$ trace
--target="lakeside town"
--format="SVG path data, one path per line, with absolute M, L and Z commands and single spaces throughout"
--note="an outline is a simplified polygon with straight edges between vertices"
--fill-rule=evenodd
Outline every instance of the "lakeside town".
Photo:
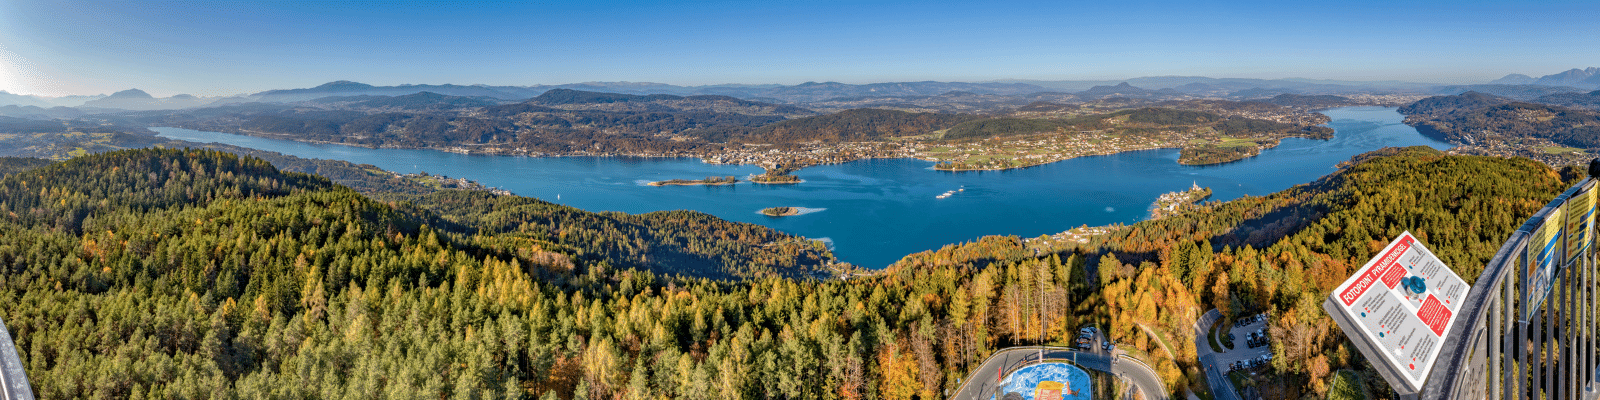
M 1103 131 L 1084 131 L 1073 134 L 1044 135 L 1021 139 L 1009 140 L 992 139 L 976 142 L 943 144 L 923 147 L 911 150 L 911 155 L 919 159 L 936 162 L 936 169 L 950 171 L 999 170 L 1036 166 L 1084 156 L 1107 155 L 1130 151 L 1149 150 L 1165 148 L 1180 148 L 1195 138 L 1187 132 L 1165 131 L 1162 138 L 1130 135 L 1111 135 Z
M 1157 201 L 1153 203 L 1150 209 L 1150 220 L 1155 220 L 1180 213 L 1199 202 L 1206 200 L 1212 195 L 1212 189 L 1199 187 L 1196 181 L 1188 190 L 1164 193 L 1158 197 Z

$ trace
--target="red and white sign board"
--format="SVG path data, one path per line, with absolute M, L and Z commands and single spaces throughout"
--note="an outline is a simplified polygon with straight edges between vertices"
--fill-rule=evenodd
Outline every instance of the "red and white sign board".
M 1402 373 L 1413 388 L 1420 388 L 1425 380 L 1465 298 L 1471 287 L 1409 233 L 1404 232 L 1330 295 L 1347 320 L 1356 321 L 1357 327 L 1347 327 L 1364 333 L 1363 338 L 1351 337 L 1352 340 L 1366 340 L 1372 347 L 1383 351 L 1382 360 Z

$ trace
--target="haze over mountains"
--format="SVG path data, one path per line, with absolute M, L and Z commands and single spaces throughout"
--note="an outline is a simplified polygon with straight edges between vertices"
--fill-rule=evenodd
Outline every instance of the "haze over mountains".
M 957 103 L 990 103 L 1017 106 L 1036 101 L 1090 101 L 1109 98 L 1135 98 L 1159 100 L 1180 100 L 1202 98 L 1247 99 L 1269 98 L 1281 94 L 1323 95 L 1328 94 L 1457 94 L 1474 91 L 1523 100 L 1565 93 L 1582 93 L 1600 88 L 1600 68 L 1590 67 L 1537 77 L 1514 74 L 1480 85 L 1447 85 L 1394 81 L 1347 81 L 1300 79 L 1261 79 L 1182 76 L 1141 77 L 1123 80 L 1082 80 L 1064 81 L 1004 80 L 985 82 L 897 82 L 858 84 L 831 82 L 809 82 L 793 85 L 765 85 L 736 84 L 688 86 L 641 82 L 591 82 L 555 85 L 511 86 L 439 84 L 414 84 L 383 86 L 340 80 L 309 88 L 271 90 L 245 95 L 222 97 L 200 97 L 184 94 L 159 98 L 135 88 L 107 95 L 51 97 L 12 94 L 0 90 L 0 106 L 16 106 L 0 110 L 0 115 L 58 118 L 80 112 L 136 111 L 190 108 L 254 102 L 271 103 L 361 101 L 423 93 L 470 98 L 478 106 L 525 101 L 555 89 L 640 95 L 718 96 L 780 104 L 800 105 L 820 110 L 868 106 L 911 108 L 949 103 L 949 97 L 968 97 Z M 49 109 L 60 106 L 81 108 L 75 111 Z M 963 111 L 947 107 L 939 111 Z
M 1600 87 L 1600 68 L 1590 67 L 1586 69 L 1573 69 L 1559 73 L 1536 78 L 1521 74 L 1510 74 L 1502 78 L 1490 82 L 1490 84 L 1525 85 L 1558 86 L 1567 86 L 1583 88 L 1595 88 Z

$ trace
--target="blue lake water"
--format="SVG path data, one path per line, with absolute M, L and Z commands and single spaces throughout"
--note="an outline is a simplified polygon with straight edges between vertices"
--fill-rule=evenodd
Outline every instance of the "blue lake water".
M 1245 195 L 1265 195 L 1333 173 L 1335 165 L 1354 155 L 1385 147 L 1424 145 L 1446 150 L 1451 145 L 1425 137 L 1402 122 L 1403 116 L 1388 107 L 1351 107 L 1324 111 L 1336 132 L 1333 140 L 1289 139 L 1253 158 L 1227 164 L 1195 167 L 1177 164 L 1178 149 L 1163 149 L 1078 158 L 1035 167 L 1003 171 L 944 172 L 931 169 L 933 163 L 911 159 L 877 159 L 806 168 L 795 174 L 806 181 L 798 185 L 644 186 L 644 182 L 732 175 L 742 177 L 763 172 L 759 167 L 706 164 L 690 158 L 477 156 L 426 150 L 380 149 L 307 143 L 174 128 L 153 128 L 163 137 L 200 142 L 216 142 L 310 158 L 334 159 L 374 165 L 397 172 L 426 172 L 466 178 L 528 196 L 592 211 L 612 210 L 633 213 L 681 209 L 697 210 L 729 220 L 765 225 L 789 233 L 831 242 L 839 259 L 872 268 L 882 268 L 905 255 L 987 235 L 1035 236 L 1061 232 L 1077 226 L 1136 222 L 1147 217 L 1150 204 L 1162 193 L 1187 189 L 1193 183 L 1213 189 L 1213 200 L 1229 200 Z M 812 212 L 790 217 L 768 217 L 758 213 L 762 208 L 779 206 L 803 207 Z M 937 199 L 937 194 L 965 188 L 949 198 Z

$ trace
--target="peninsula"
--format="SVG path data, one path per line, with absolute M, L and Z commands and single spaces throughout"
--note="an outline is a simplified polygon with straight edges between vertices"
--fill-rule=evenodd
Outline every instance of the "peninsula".
M 1210 197 L 1213 191 L 1209 188 L 1200 188 L 1196 181 L 1188 190 L 1163 194 L 1152 205 L 1150 210 L 1151 214 L 1149 219 L 1154 220 L 1177 214 L 1197 203 Z

